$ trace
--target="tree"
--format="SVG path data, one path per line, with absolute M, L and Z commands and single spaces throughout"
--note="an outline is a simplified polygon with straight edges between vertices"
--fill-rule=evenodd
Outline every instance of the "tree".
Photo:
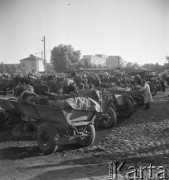
M 85 57 L 80 60 L 81 61 L 81 65 L 84 65 L 81 67 L 89 68 L 94 67 L 94 64 L 91 63 L 88 58 Z
M 81 61 L 79 61 L 75 63 L 75 67 L 78 68 L 84 68 L 85 67 L 85 63 Z
M 133 66 L 135 69 L 141 68 L 139 67 L 141 66 L 137 63 L 134 63 Z
M 128 62 L 126 65 L 126 67 L 133 67 L 133 63 L 132 62 Z
M 123 59 L 121 57 L 119 65 L 120 67 L 124 67 L 125 65 L 125 63 Z
M 143 65 L 142 68 L 146 68 L 144 69 L 154 71 L 155 65 L 152 63 L 147 64 L 149 63 L 147 63 Z
M 144 68 L 147 70 L 149 70 L 159 72 L 164 71 L 164 66 L 160 65 L 157 63 L 155 64 L 151 63 L 149 64 L 145 64 L 141 67 Z
M 0 73 L 4 73 L 5 67 L 5 66 L 3 62 L 1 62 L 0 65 Z
M 73 65 L 74 64 L 79 61 L 81 53 L 77 50 L 76 52 L 74 49 L 71 45 L 65 45 L 61 44 L 58 46 L 53 48 L 51 52 L 51 63 L 53 66 L 54 70 L 58 72 L 62 72 L 71 68 Z
M 168 62 L 169 60 L 169 56 L 167 54 L 166 59 Z
M 154 71 L 158 72 L 162 71 L 163 68 L 161 64 L 160 66 L 158 63 L 156 63 L 154 69 Z

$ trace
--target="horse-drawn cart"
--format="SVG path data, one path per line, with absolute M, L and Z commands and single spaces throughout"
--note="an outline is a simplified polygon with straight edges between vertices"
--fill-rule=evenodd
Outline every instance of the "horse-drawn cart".
M 5 113 L 16 115 L 20 120 L 36 124 L 37 130 L 37 139 L 38 145 L 40 149 L 44 154 L 48 154 L 53 153 L 56 149 L 58 145 L 58 137 L 68 137 L 69 140 L 74 139 L 80 145 L 85 147 L 90 145 L 94 142 L 95 138 L 95 133 L 94 122 L 96 115 L 100 110 L 100 106 L 95 101 L 87 99 L 83 99 L 84 103 L 79 105 L 79 99 L 71 98 L 70 97 L 69 101 L 65 101 L 66 106 L 62 107 L 58 107 L 49 105 L 44 105 L 30 104 L 23 102 L 19 102 L 15 100 L 7 99 L 0 99 L 0 104 L 1 108 L 5 110 Z M 92 108 L 88 108 L 87 106 L 92 104 Z

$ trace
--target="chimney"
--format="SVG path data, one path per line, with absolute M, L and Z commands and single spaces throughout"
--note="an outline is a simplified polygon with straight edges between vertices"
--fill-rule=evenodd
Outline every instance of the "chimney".
M 29 54 L 31 55 L 29 56 L 33 58 L 35 56 L 33 54 Z

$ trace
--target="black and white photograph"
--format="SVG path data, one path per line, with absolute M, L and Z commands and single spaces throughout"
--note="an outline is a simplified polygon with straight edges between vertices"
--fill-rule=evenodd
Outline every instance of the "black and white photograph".
M 0 180 L 165 180 L 169 179 L 169 0 L 0 0 Z

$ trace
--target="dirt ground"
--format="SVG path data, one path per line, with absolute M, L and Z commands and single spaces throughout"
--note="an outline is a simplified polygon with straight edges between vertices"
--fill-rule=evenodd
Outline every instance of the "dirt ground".
M 8 129 L 0 132 L 0 179 L 7 180 L 58 180 L 64 179 L 68 180 L 94 180 L 96 179 L 107 180 L 108 178 L 110 166 L 107 164 L 112 161 L 120 163 L 124 162 L 125 164 L 121 171 L 125 176 L 131 166 L 138 170 L 142 165 L 147 167 L 151 164 L 155 167 L 153 172 L 154 178 L 161 167 L 165 168 L 165 180 L 169 174 L 169 115 L 169 88 L 166 93 L 159 92 L 154 98 L 154 102 L 151 104 L 151 108 L 148 110 L 136 107 L 135 113 L 128 119 L 118 119 L 118 123 L 116 127 L 108 130 L 96 131 L 96 139 L 93 146 L 86 148 L 80 148 L 73 142 L 69 142 L 65 139 L 63 139 L 56 153 L 46 156 L 45 156 L 38 149 L 34 134 L 22 132 L 18 127 Z M 144 179 L 148 179 L 148 171 L 144 171 Z M 119 173 L 118 178 L 119 180 L 123 179 Z

